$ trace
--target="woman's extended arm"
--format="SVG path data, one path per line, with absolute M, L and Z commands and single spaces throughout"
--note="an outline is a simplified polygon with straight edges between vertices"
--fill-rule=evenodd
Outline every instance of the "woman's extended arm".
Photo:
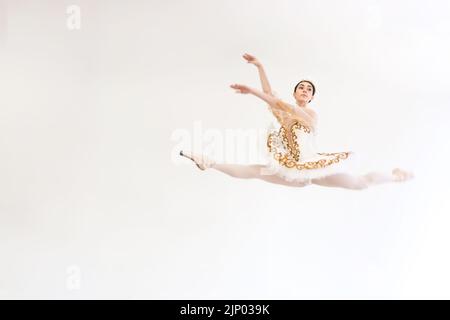
M 249 87 L 245 85 L 238 84 L 234 84 L 230 86 L 230 87 L 236 90 L 237 93 L 246 94 L 252 94 L 268 103 L 273 109 L 288 108 L 283 105 L 279 104 L 276 103 L 281 100 L 269 94 L 265 93 L 253 88 Z
M 265 101 L 271 107 L 271 111 L 280 122 L 280 117 L 284 118 L 287 116 L 294 119 L 297 119 L 311 126 L 316 126 L 317 116 L 313 113 L 309 113 L 303 110 L 299 107 L 293 107 L 288 104 L 284 102 L 280 99 L 268 94 L 247 86 L 238 84 L 234 84 L 230 86 L 230 87 L 236 90 L 237 93 L 246 94 L 252 94 L 257 97 Z
M 246 54 L 243 55 L 244 59 L 248 61 L 247 62 L 252 64 L 256 66 L 257 67 L 260 79 L 263 92 L 270 95 L 273 95 L 267 76 L 265 72 L 264 68 L 261 63 L 257 58 L 252 55 L 246 53 Z

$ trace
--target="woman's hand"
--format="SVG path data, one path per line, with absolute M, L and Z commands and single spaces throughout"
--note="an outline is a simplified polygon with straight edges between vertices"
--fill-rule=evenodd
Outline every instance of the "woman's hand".
M 249 86 L 238 84 L 233 84 L 229 86 L 237 91 L 236 92 L 236 93 L 247 94 L 252 93 L 252 88 L 248 87 Z
M 258 67 L 262 66 L 261 65 L 261 64 L 257 58 L 252 55 L 251 55 L 247 53 L 246 52 L 243 56 L 243 57 L 247 62 L 252 64 Z

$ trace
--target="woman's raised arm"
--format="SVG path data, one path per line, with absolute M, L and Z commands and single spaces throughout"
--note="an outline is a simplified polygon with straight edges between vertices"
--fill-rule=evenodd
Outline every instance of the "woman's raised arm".
M 261 63 L 257 58 L 252 55 L 246 53 L 242 56 L 247 62 L 252 64 L 256 66 L 257 67 L 260 79 L 263 92 L 270 95 L 273 95 L 272 90 L 266 75 L 264 68 Z

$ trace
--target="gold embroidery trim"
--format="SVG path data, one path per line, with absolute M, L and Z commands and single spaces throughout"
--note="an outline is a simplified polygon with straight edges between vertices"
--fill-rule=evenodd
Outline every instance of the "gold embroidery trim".
M 267 145 L 269 152 L 273 154 L 274 159 L 278 161 L 283 166 L 290 168 L 295 168 L 299 170 L 324 168 L 334 163 L 338 163 L 340 160 L 347 159 L 351 152 L 323 153 L 318 153 L 316 154 L 333 157 L 329 159 L 321 159 L 317 161 L 313 161 L 302 163 L 298 163 L 300 156 L 300 150 L 298 142 L 298 138 L 294 131 L 297 129 L 302 129 L 305 133 L 310 133 L 310 128 L 296 121 L 290 126 L 290 132 L 292 139 L 292 146 L 289 142 L 287 135 L 287 130 L 284 125 L 279 129 L 278 133 L 270 133 L 267 140 Z M 275 135 L 281 136 L 283 145 L 288 152 L 284 154 L 277 152 L 274 142 Z

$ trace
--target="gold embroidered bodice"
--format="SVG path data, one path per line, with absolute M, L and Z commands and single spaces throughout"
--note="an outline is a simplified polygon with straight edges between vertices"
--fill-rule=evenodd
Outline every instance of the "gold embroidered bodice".
M 348 158 L 350 152 L 328 153 L 317 153 L 315 149 L 315 135 L 311 128 L 296 120 L 286 121 L 281 126 L 278 132 L 273 132 L 269 134 L 267 141 L 267 146 L 269 151 L 280 164 L 288 168 L 296 168 L 300 170 L 307 169 L 318 169 L 338 162 L 342 159 Z

